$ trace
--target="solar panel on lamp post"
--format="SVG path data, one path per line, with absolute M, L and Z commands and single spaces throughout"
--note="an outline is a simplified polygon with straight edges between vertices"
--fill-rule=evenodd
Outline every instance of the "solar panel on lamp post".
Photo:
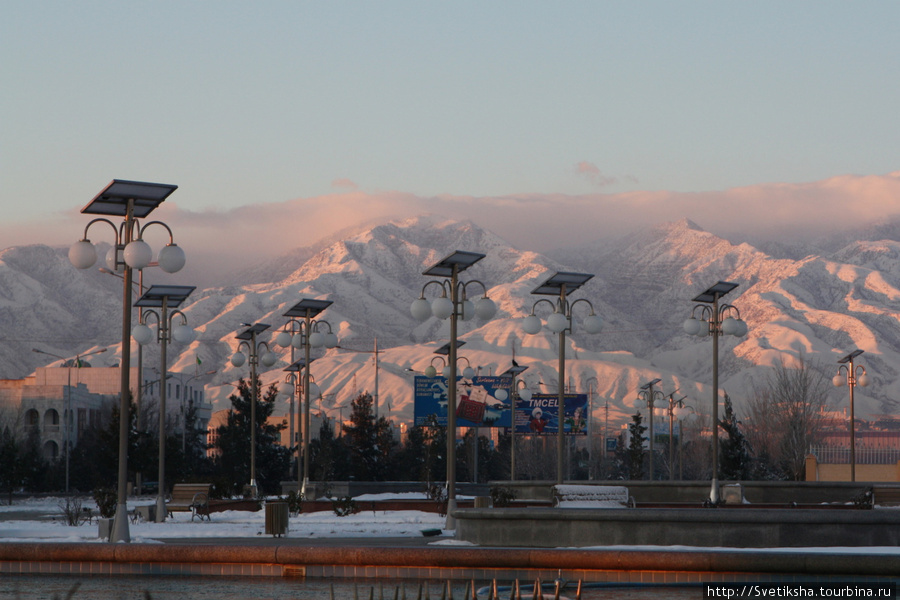
M 740 284 L 720 281 L 692 299 L 695 304 L 690 318 L 684 322 L 684 329 L 686 333 L 700 337 L 711 336 L 713 340 L 712 422 L 711 446 L 712 450 L 712 477 L 709 503 L 714 506 L 719 503 L 718 474 L 718 448 L 719 344 L 719 337 L 725 334 L 742 337 L 748 332 L 747 324 L 741 319 L 739 310 L 731 304 L 719 304 L 719 299 L 734 290 Z M 736 313 L 736 317 L 730 316 L 730 313 Z M 700 319 L 696 318 L 699 311 Z
M 302 477 L 298 493 L 305 497 L 309 480 L 310 458 L 309 446 L 310 442 L 310 404 L 312 397 L 317 396 L 312 394 L 311 374 L 308 365 L 312 363 L 311 348 L 325 347 L 330 349 L 337 346 L 338 340 L 329 322 L 315 318 L 333 304 L 331 300 L 304 298 L 282 314 L 290 319 L 286 327 L 291 329 L 280 332 L 276 338 L 276 344 L 283 347 L 290 346 L 293 360 L 293 349 L 302 347 L 304 351 L 303 361 L 307 367 L 302 378 L 303 408 L 302 422 L 300 426 L 302 433 L 302 458 L 303 462 Z M 328 330 L 325 334 L 318 330 L 322 326 L 326 326 Z M 298 478 L 300 475 L 300 469 L 298 464 Z M 296 327 L 299 333 L 293 333 Z
M 864 387 L 869 384 L 868 376 L 864 367 L 860 365 L 854 367 L 854 359 L 865 351 L 857 349 L 840 359 L 837 373 L 832 380 L 833 384 L 837 387 L 847 384 L 849 390 L 850 424 L 850 450 L 851 482 L 856 482 L 855 426 L 854 390 L 857 384 Z
M 528 366 L 522 366 L 515 364 L 499 375 L 502 377 L 507 377 L 511 378 L 511 383 L 510 388 L 511 392 L 510 397 L 511 408 L 510 415 L 511 420 L 510 433 L 510 480 L 515 482 L 516 476 L 516 434 L 515 430 L 516 426 L 515 417 L 518 397 L 522 397 L 526 402 L 531 399 L 532 395 L 525 381 L 516 379 L 519 375 L 529 368 Z M 525 384 L 521 392 L 519 390 L 519 383 Z
M 250 324 L 244 324 L 246 328 L 235 337 L 240 340 L 237 350 L 231 358 L 232 365 L 239 368 L 249 359 L 251 386 L 250 411 L 250 428 L 251 434 L 250 447 L 250 473 L 249 494 L 253 499 L 258 498 L 258 486 L 256 478 L 256 437 L 258 426 L 256 415 L 256 411 L 259 395 L 257 369 L 260 363 L 267 367 L 273 366 L 277 360 L 277 356 L 270 350 L 267 343 L 258 341 L 258 335 L 266 330 L 271 326 L 262 323 Z M 240 350 L 242 346 L 246 348 L 248 353 L 246 357 Z M 260 354 L 261 348 L 265 348 L 265 352 Z
M 649 480 L 654 480 L 654 456 L 655 452 L 654 445 L 654 414 L 656 401 L 664 399 L 661 391 L 653 389 L 656 384 L 661 382 L 661 379 L 656 378 L 646 384 L 642 385 L 638 393 L 638 399 L 635 403 L 635 408 L 639 409 L 645 407 L 648 409 L 649 417 L 649 428 L 650 432 L 649 439 Z
M 487 295 L 487 288 L 482 282 L 475 280 L 460 283 L 459 275 L 485 257 L 484 254 L 457 250 L 424 271 L 423 275 L 440 278 L 424 284 L 419 298 L 413 302 L 410 309 L 413 317 L 422 322 L 433 316 L 450 321 L 450 342 L 447 360 L 450 372 L 448 378 L 447 427 L 447 516 L 446 525 L 447 529 L 455 529 L 455 518 L 452 513 L 456 508 L 456 419 L 458 318 L 466 320 L 475 316 L 487 321 L 496 314 L 496 305 Z M 467 299 L 467 285 L 477 284 L 482 287 L 483 297 L 473 303 Z M 441 290 L 441 296 L 430 302 L 425 298 L 425 290 L 432 285 L 437 285 Z
M 164 523 L 166 518 L 165 489 L 165 467 L 167 378 L 167 351 L 168 343 L 174 340 L 187 345 L 194 340 L 194 332 L 187 324 L 186 316 L 178 308 L 196 288 L 192 286 L 160 285 L 153 285 L 135 302 L 135 306 L 143 309 L 141 321 L 132 331 L 133 338 L 142 346 L 153 341 L 153 334 L 146 322 L 151 317 L 157 321 L 158 328 L 156 337 L 161 349 L 161 381 L 159 407 L 158 485 L 155 512 L 155 522 Z M 181 315 L 181 324 L 173 329 L 172 320 Z M 177 309 L 169 314 L 169 308 Z
M 169 273 L 178 272 L 185 264 L 185 254 L 174 242 L 171 230 L 164 222 L 153 221 L 142 227 L 139 220 L 146 217 L 177 189 L 176 185 L 119 180 L 113 180 L 80 211 L 84 214 L 124 217 L 118 227 L 106 218 L 94 218 L 85 228 L 84 237 L 70 248 L 68 255 L 70 261 L 76 268 L 85 269 L 92 267 L 97 261 L 97 250 L 86 236 L 92 224 L 103 222 L 111 226 L 115 235 L 115 244 L 107 258 L 107 264 L 115 271 L 123 269 L 122 354 L 120 364 L 120 394 L 117 502 L 115 515 L 109 541 L 114 542 L 130 542 L 129 521 L 127 506 L 127 460 L 130 417 L 129 379 L 130 375 L 130 351 L 133 269 L 141 270 L 150 264 L 152 256 L 150 248 L 143 240 L 143 234 L 150 225 L 160 225 L 169 231 L 169 244 L 160 250 L 157 261 L 162 269 Z
M 542 329 L 542 321 L 535 313 L 535 309 L 543 303 L 547 303 L 554 311 L 547 320 L 547 327 L 553 332 L 558 334 L 558 385 L 557 402 L 558 406 L 557 457 L 557 485 L 563 485 L 565 472 L 565 376 L 565 346 L 566 332 L 573 329 L 573 309 L 579 303 L 586 303 L 590 308 L 590 313 L 583 321 L 584 330 L 591 334 L 598 333 L 602 327 L 602 320 L 595 312 L 592 304 L 586 299 L 578 299 L 570 303 L 567 295 L 577 290 L 594 277 L 592 274 L 565 272 L 557 272 L 532 291 L 533 295 L 556 296 L 556 302 L 543 298 L 535 301 L 530 315 L 525 318 L 522 323 L 523 330 L 529 334 L 536 334 Z

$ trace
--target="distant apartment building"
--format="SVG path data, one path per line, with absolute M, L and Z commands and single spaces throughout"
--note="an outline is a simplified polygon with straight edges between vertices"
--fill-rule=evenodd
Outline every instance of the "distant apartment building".
M 59 458 L 67 437 L 71 447 L 75 447 L 88 428 L 100 426 L 119 398 L 121 382 L 119 367 L 70 366 L 63 362 L 63 366 L 39 367 L 33 374 L 22 379 L 0 379 L 0 428 L 10 427 L 11 431 L 26 435 L 39 434 L 44 457 L 51 461 Z M 180 427 L 184 421 L 184 411 L 193 406 L 197 408 L 197 426 L 202 432 L 207 429 L 212 407 L 205 400 L 205 390 L 194 374 L 172 372 L 167 376 L 167 416 Z M 160 390 L 159 375 L 145 372 L 141 397 L 146 406 L 158 406 Z M 138 370 L 135 366 L 131 371 L 131 381 L 138 381 Z

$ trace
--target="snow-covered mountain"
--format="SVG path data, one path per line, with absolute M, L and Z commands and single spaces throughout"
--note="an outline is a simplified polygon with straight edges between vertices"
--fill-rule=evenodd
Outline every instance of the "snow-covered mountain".
M 420 324 L 410 316 L 409 306 L 429 279 L 421 271 L 456 249 L 487 254 L 461 278 L 482 282 L 500 309 L 490 322 L 471 321 L 460 324 L 460 336 L 467 344 L 460 354 L 484 372 L 498 373 L 509 367 L 514 350 L 517 362 L 530 367 L 523 377 L 534 390 L 556 391 L 558 337 L 547 332 L 528 337 L 519 326 L 537 298 L 530 291 L 556 270 L 588 272 L 596 276 L 570 298 L 587 298 L 606 323 L 603 332 L 595 336 L 578 329 L 566 339 L 567 383 L 580 391 L 592 391 L 595 417 L 603 418 L 608 403 L 610 423 L 626 419 L 639 386 L 658 376 L 666 393 L 678 388 L 699 411 L 708 410 L 712 367 L 712 340 L 687 336 L 681 327 L 693 307 L 691 299 L 719 279 L 741 284 L 724 300 L 737 306 L 751 330 L 745 339 L 721 338 L 720 384 L 739 406 L 768 367 L 783 357 L 805 354 L 831 376 L 836 359 L 859 347 L 873 384 L 857 391 L 857 415 L 893 413 L 900 393 L 898 302 L 900 295 L 900 238 L 852 241 L 826 255 L 806 254 L 796 259 L 773 256 L 747 243 L 734 244 L 685 220 L 642 231 L 619 240 L 586 240 L 549 256 L 519 250 L 474 223 L 420 217 L 378 225 L 333 242 L 300 249 L 268 261 L 241 282 L 195 291 L 181 308 L 199 336 L 190 346 L 169 345 L 170 369 L 191 370 L 200 356 L 203 371 L 213 369 L 211 395 L 223 409 L 235 381 L 249 372 L 229 364 L 242 323 L 264 322 L 273 328 L 259 339 L 270 342 L 287 320 L 282 314 L 303 297 L 328 298 L 335 303 L 321 315 L 339 335 L 340 348 L 316 352 L 312 369 L 326 408 L 347 406 L 357 392 L 375 389 L 374 344 L 377 337 L 380 413 L 412 418 L 412 376 L 430 364 L 434 349 L 448 341 L 448 324 L 432 319 Z M 111 348 L 100 363 L 115 361 L 121 325 L 121 281 L 95 270 L 80 272 L 69 265 L 64 247 L 28 246 L 0 250 L 0 378 L 24 377 L 48 358 L 31 352 L 33 346 L 66 357 L 98 346 Z M 266 383 L 283 380 L 291 352 L 278 348 L 282 360 L 262 375 Z M 848 395 L 845 388 L 831 392 L 831 404 L 843 408 Z M 147 367 L 159 361 L 155 345 L 144 352 Z M 146 270 L 145 284 L 162 282 L 157 272 Z M 481 295 L 481 285 L 475 282 L 465 288 L 470 295 Z M 586 305 L 576 307 L 577 321 L 589 313 Z M 167 282 L 190 284 L 174 275 Z

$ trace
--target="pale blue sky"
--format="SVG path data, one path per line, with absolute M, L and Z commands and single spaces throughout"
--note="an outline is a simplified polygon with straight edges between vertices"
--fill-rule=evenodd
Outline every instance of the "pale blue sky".
M 705 191 L 775 182 L 810 182 L 844 174 L 877 175 L 897 171 L 900 140 L 900 2 L 423 2 L 230 2 L 101 1 L 43 2 L 5 0 L 0 21 L 0 182 L 0 220 L 5 226 L 79 209 L 112 178 L 176 183 L 181 187 L 171 199 L 184 209 L 198 211 L 313 197 L 355 189 L 368 193 L 394 190 L 419 196 L 619 193 L 650 190 Z

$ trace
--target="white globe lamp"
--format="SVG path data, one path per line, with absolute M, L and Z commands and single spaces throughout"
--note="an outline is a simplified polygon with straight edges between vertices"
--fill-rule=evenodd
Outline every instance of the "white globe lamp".
M 568 328 L 568 319 L 565 314 L 559 312 L 555 312 L 548 317 L 547 325 L 550 330 L 555 333 L 560 333 L 564 331 Z
M 602 329 L 603 322 L 601 316 L 593 314 L 585 318 L 583 324 L 585 331 L 591 334 L 595 334 L 599 333 Z
M 448 319 L 453 313 L 453 302 L 449 298 L 443 297 L 438 297 L 431 304 L 431 308 L 433 315 L 439 319 Z
M 170 243 L 161 249 L 159 253 L 157 262 L 162 270 L 167 273 L 175 273 L 179 271 L 184 267 L 186 260 L 184 251 L 174 243 Z
M 195 332 L 190 326 L 184 325 L 178 325 L 173 330 L 173 337 L 176 342 L 183 344 L 190 344 L 195 338 Z
M 149 326 L 141 323 L 135 326 L 132 330 L 132 337 L 141 345 L 149 344 L 153 338 L 153 333 Z
M 285 348 L 291 345 L 292 338 L 291 334 L 287 331 L 280 331 L 276 336 L 275 340 L 275 344 L 280 347 Z
M 537 316 L 532 314 L 524 318 L 522 322 L 522 329 L 528 334 L 532 335 L 536 334 L 541 330 L 542 324 L 541 319 Z
M 493 318 L 497 311 L 497 305 L 489 298 L 485 296 L 477 301 L 475 304 L 475 312 L 477 317 L 482 320 L 489 320 Z
M 413 317 L 418 321 L 423 322 L 432 316 L 431 303 L 423 297 L 415 300 L 412 304 L 410 310 Z
M 685 332 L 689 335 L 698 335 L 701 328 L 701 321 L 693 317 L 692 317 L 684 321 L 683 328 Z
M 264 366 L 269 367 L 273 366 L 277 361 L 277 355 L 273 352 L 267 351 L 260 356 L 260 361 Z
M 123 254 L 126 264 L 131 268 L 140 270 L 148 266 L 152 259 L 152 251 L 149 245 L 141 239 L 137 239 L 126 245 Z
M 97 262 L 97 254 L 95 246 L 89 240 L 85 239 L 77 242 L 70 247 L 68 254 L 69 260 L 72 265 L 79 269 L 86 269 L 92 267 Z

